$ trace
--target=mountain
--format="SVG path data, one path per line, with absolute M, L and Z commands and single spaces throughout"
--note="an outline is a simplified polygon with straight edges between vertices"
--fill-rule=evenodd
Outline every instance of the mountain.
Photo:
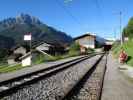
M 102 38 L 104 37 L 96 36 L 96 41 L 103 45 L 105 44 L 106 40 L 107 39 Z
M 9 43 L 3 42 L 3 46 L 4 45 L 7 45 L 8 48 L 10 44 L 10 48 L 11 47 L 17 44 L 23 44 L 25 43 L 23 39 L 24 34 L 31 32 L 32 34 L 32 42 L 37 41 L 43 42 L 42 41 L 54 44 L 62 44 L 60 45 L 68 44 L 72 42 L 72 38 L 65 33 L 57 30 L 52 27 L 49 26 L 43 23 L 37 18 L 33 16 L 31 16 L 27 14 L 21 14 L 15 18 L 8 18 L 2 21 L 0 21 L 0 39 L 3 39 L 1 40 L 4 41 L 8 38 L 9 40 L 7 41 L 12 41 L 11 43 L 7 42 Z M 14 44 L 13 42 L 14 40 Z M 0 47 L 1 49 L 1 45 Z
M 2 49 L 6 49 L 7 48 L 8 49 L 12 47 L 12 45 L 15 45 L 15 42 L 12 38 L 3 36 L 0 35 L 0 48 Z

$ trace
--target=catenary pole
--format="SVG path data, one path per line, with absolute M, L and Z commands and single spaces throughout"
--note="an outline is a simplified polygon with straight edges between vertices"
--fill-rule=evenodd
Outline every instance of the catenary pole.
M 122 12 L 120 11 L 119 15 L 120 13 L 120 34 L 121 46 L 123 43 L 123 39 L 122 26 Z

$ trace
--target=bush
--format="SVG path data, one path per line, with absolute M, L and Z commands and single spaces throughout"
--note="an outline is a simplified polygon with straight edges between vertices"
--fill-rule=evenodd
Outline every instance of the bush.
M 133 66 L 133 51 L 132 53 L 133 49 L 133 41 L 129 40 L 129 41 L 124 43 L 123 45 L 117 44 L 118 45 L 114 44 L 113 47 L 113 49 L 112 50 L 115 57 L 118 58 L 120 53 L 122 49 L 127 53 L 128 57 L 130 57 L 130 59 L 128 59 L 126 63 L 129 65 Z
M 72 43 L 70 47 L 70 51 L 80 51 L 80 45 L 77 43 Z
M 69 56 L 75 56 L 80 55 L 80 45 L 77 43 L 72 43 L 71 47 L 70 45 Z
M 8 53 L 7 49 L 0 49 L 0 63 L 6 63 L 7 59 Z
M 87 51 L 89 53 L 93 53 L 95 50 L 91 48 L 88 48 Z
M 53 60 L 54 58 L 47 55 L 41 54 L 41 53 L 37 55 L 33 62 L 35 64 L 39 64 L 44 62 Z

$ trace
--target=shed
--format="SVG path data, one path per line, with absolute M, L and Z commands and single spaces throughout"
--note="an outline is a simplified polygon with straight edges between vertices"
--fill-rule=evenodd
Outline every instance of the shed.
M 11 55 L 7 58 L 8 65 L 9 64 L 10 65 L 20 62 L 19 57 L 23 56 L 20 54 L 13 54 Z
M 32 61 L 31 60 L 32 56 L 30 51 L 29 53 L 28 53 L 18 59 L 22 60 L 21 61 L 22 66 L 30 66 Z
M 11 65 L 16 63 L 15 58 L 15 56 L 9 56 L 7 60 L 8 64 Z

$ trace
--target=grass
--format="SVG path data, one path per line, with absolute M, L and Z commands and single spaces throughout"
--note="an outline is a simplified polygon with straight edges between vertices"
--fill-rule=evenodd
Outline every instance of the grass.
M 133 66 L 133 41 L 132 40 L 128 40 L 130 41 L 126 42 L 122 45 L 121 45 L 118 43 L 116 43 L 114 44 L 112 49 L 114 57 L 117 58 L 118 58 L 121 50 L 124 49 L 125 51 L 128 55 L 128 59 L 126 63 L 131 66 Z
M 71 52 L 71 53 L 63 55 L 49 56 L 48 55 L 38 54 L 38 55 L 34 61 L 33 60 L 33 65 L 40 64 L 45 62 L 54 61 L 61 59 L 63 59 L 74 56 L 78 56 L 80 54 L 77 52 Z M 29 67 L 27 66 L 23 67 L 23 66 L 20 65 L 22 64 L 18 64 L 11 66 L 10 66 L 7 64 L 1 64 L 0 67 L 0 73 L 4 73 L 16 71 L 26 67 Z
M 67 58 L 75 56 L 79 56 L 81 54 L 79 52 L 74 51 L 67 53 L 68 54 L 60 55 L 51 56 L 40 54 L 38 54 L 38 55 L 34 61 L 32 62 L 35 64 L 40 64 L 46 62 L 54 61 Z
M 13 66 L 3 65 L 5 66 L 0 66 L 0 73 L 5 73 L 14 71 L 19 70 L 28 66 L 23 67 L 23 66 L 20 65 L 22 64 L 17 64 Z

